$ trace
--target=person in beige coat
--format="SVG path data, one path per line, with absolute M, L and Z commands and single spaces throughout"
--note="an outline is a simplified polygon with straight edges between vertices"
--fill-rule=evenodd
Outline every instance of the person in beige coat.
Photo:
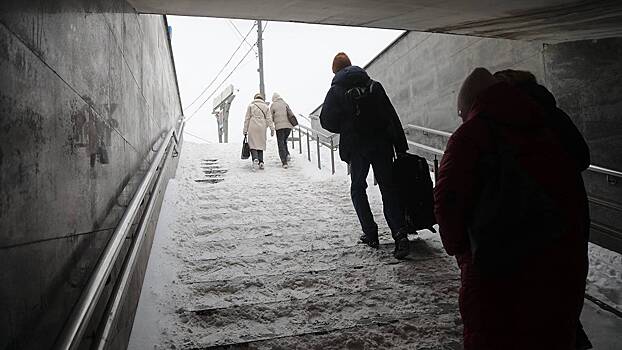
M 288 109 L 290 114 L 291 112 L 287 103 L 283 100 L 279 94 L 275 92 L 272 98 L 272 103 L 270 107 L 270 113 L 275 125 L 280 160 L 281 159 L 283 168 L 288 168 L 289 154 L 287 143 L 287 139 L 293 127 L 288 118 Z
M 272 118 L 268 105 L 265 103 L 264 98 L 261 94 L 256 94 L 253 101 L 249 105 L 246 113 L 243 132 L 247 137 L 253 163 L 252 164 L 252 169 L 264 169 L 263 152 L 266 148 L 266 132 L 267 128 L 271 128 L 271 136 L 274 136 L 275 130 Z

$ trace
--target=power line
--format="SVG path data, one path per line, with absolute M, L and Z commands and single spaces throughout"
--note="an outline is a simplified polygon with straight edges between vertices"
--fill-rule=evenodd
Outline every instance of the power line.
M 240 32 L 238 28 L 232 20 L 227 21 L 232 25 L 235 30 L 248 46 L 251 47 L 252 45 L 247 41 L 245 36 Z M 255 24 L 254 23 L 252 28 L 251 26 L 251 32 L 253 28 L 254 28 Z M 256 54 L 256 51 L 255 52 Z
M 206 142 L 207 143 L 212 144 L 213 142 L 198 136 L 190 132 L 185 129 L 184 128 L 184 133 L 188 133 L 187 134 L 198 139 Z
M 241 47 L 246 41 L 246 39 L 250 34 L 254 28 L 256 24 L 253 24 L 253 25 L 247 34 L 243 38 L 243 39 L 230 57 L 214 78 L 190 104 L 185 107 L 184 106 L 184 110 L 188 110 L 195 102 L 199 100 L 202 95 L 208 90 L 217 79 L 220 75 L 225 69 L 234 57 Z
M 245 54 L 242 58 L 236 65 L 233 69 L 225 78 L 214 90 L 201 104 L 190 116 L 186 121 L 187 122 L 196 115 L 196 114 L 218 90 L 227 80 L 236 70 L 240 65 L 246 58 L 253 49 L 255 45 L 253 45 Z

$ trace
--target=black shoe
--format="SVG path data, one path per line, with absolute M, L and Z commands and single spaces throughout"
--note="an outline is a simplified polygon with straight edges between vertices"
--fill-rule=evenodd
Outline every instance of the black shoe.
M 361 242 L 371 247 L 376 249 L 379 248 L 379 241 L 377 236 L 375 237 L 371 237 L 365 234 L 360 237 Z
M 410 253 L 410 248 L 409 241 L 407 237 L 407 233 L 401 231 L 396 234 L 392 236 L 395 240 L 395 247 L 393 255 L 397 259 L 403 259 Z

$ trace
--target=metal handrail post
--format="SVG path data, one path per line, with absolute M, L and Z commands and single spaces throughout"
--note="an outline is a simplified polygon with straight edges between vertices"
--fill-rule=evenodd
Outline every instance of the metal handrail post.
M 434 172 L 435 184 L 437 183 L 438 177 L 439 165 L 438 160 L 436 154 L 434 157 Z
M 309 163 L 311 161 L 310 150 L 310 136 L 308 132 L 309 131 L 305 131 L 307 142 L 308 158 Z
M 318 133 L 316 138 L 317 144 L 317 151 L 318 165 L 318 169 L 321 169 L 320 151 L 320 136 Z
M 67 322 L 57 340 L 55 349 L 64 350 L 72 350 L 78 348 L 105 286 L 107 280 L 120 253 L 128 233 L 152 182 L 157 173 L 158 168 L 167 148 L 168 143 L 174 135 L 174 128 L 171 128 L 151 164 L 148 171 L 132 199 L 93 271 L 70 315 Z
M 301 128 L 298 127 L 299 135 L 299 154 L 302 154 L 302 133 Z
M 331 154 L 331 160 L 332 174 L 335 174 L 335 165 L 334 148 L 333 137 L 330 138 Z

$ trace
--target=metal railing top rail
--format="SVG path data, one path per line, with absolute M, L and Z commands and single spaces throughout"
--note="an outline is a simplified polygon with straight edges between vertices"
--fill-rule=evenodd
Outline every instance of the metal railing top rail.
M 132 224 L 135 220 L 143 201 L 149 190 L 150 185 L 157 174 L 158 169 L 169 143 L 177 139 L 174 126 L 167 134 L 162 143 L 148 170 L 123 215 L 95 268 L 81 294 L 55 344 L 55 349 L 64 350 L 73 350 L 79 347 L 87 327 L 100 298 L 114 265 L 117 260 Z M 182 122 L 180 128 L 184 127 Z
M 432 153 L 436 155 L 440 155 L 440 156 L 444 155 L 444 151 L 436 148 L 419 143 L 408 140 L 407 143 L 412 146 L 426 151 Z
M 306 135 L 307 153 L 307 157 L 310 162 L 311 160 L 311 150 L 310 143 L 312 138 L 317 144 L 317 161 L 318 169 L 321 169 L 321 147 L 322 145 L 326 147 L 330 150 L 331 166 L 332 174 L 335 174 L 335 151 L 340 147 L 335 142 L 334 138 L 339 134 L 334 134 L 328 135 L 322 132 L 306 126 L 298 124 L 293 130 L 298 130 L 298 135 L 299 153 L 302 154 L 302 135 Z M 292 149 L 295 148 L 294 132 L 292 132 Z M 329 140 L 327 141 L 323 140 L 320 136 Z
M 413 129 L 422 131 L 428 133 L 438 135 L 438 136 L 449 137 L 453 134 L 452 133 L 434 129 L 424 127 L 412 124 L 407 124 L 405 128 L 406 129 Z
M 111 345 L 112 337 L 114 330 L 116 320 L 121 310 L 129 289 L 129 285 L 132 277 L 149 228 L 149 221 L 152 215 L 155 210 L 158 196 L 161 191 L 162 184 L 166 179 L 164 171 L 170 158 L 176 157 L 177 151 L 174 146 L 180 144 L 180 141 L 173 132 L 173 147 L 169 147 L 170 142 L 161 146 L 167 148 L 165 155 L 161 161 L 160 166 L 161 170 L 157 176 L 152 190 L 146 205 L 138 228 L 135 235 L 136 238 L 132 244 L 129 252 L 122 268 L 118 282 L 115 286 L 108 306 L 104 314 L 104 320 L 101 327 L 101 331 L 96 340 L 96 345 L 91 348 L 95 350 L 105 350 Z M 180 135 L 183 133 L 184 122 L 182 121 L 179 129 Z
M 595 172 L 615 177 L 622 178 L 622 172 L 615 170 L 594 165 L 590 165 L 588 168 L 589 171 Z M 411 124 L 407 124 L 405 129 L 413 129 L 422 131 L 441 136 L 449 137 L 453 134 L 446 132 L 432 129 L 424 127 Z M 424 150 L 437 155 L 443 155 L 445 151 L 418 143 L 410 141 L 407 142 L 413 146 Z
M 325 133 L 322 131 L 314 129 L 310 127 L 299 124 L 294 128 L 299 127 L 303 129 L 308 132 L 315 133 L 313 134 L 318 134 L 323 137 L 328 138 L 334 138 L 337 134 L 334 133 L 330 134 Z
M 588 169 L 589 170 L 595 172 L 600 173 L 611 176 L 622 178 L 622 172 L 602 167 L 593 165 L 590 165 Z

